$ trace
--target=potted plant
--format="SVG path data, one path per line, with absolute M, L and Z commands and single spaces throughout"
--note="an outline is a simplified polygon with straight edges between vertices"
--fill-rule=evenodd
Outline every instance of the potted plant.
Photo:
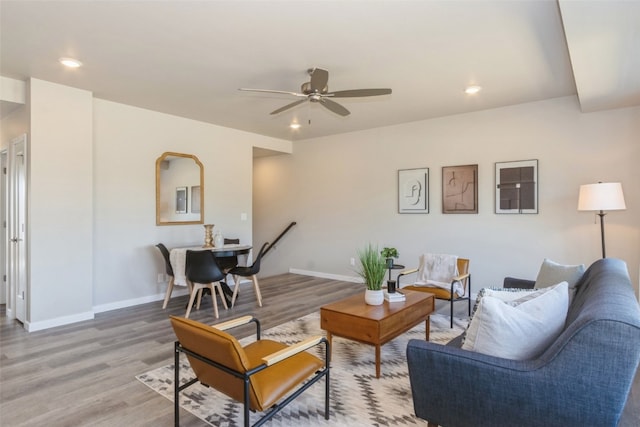
M 396 248 L 392 247 L 385 247 L 381 252 L 382 258 L 383 256 L 386 260 L 387 268 L 392 268 L 394 264 L 394 258 L 398 258 L 399 254 Z
M 358 255 L 361 266 L 357 273 L 363 278 L 366 287 L 365 298 L 365 302 L 370 305 L 379 305 L 383 303 L 384 299 L 384 295 L 382 289 L 382 284 L 386 273 L 387 267 L 385 260 L 376 247 L 369 244 L 366 248 L 358 251 Z

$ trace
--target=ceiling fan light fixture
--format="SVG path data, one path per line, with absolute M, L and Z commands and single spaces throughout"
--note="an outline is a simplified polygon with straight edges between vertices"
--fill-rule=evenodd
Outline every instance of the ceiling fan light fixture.
M 366 97 L 384 95 L 388 95 L 392 93 L 391 88 L 369 89 L 356 89 L 328 92 L 328 82 L 329 74 L 327 70 L 316 68 L 307 70 L 311 77 L 309 82 L 306 82 L 301 85 L 301 93 L 277 90 L 241 88 L 238 90 L 245 91 L 267 93 L 274 93 L 290 95 L 300 98 L 296 101 L 288 104 L 271 112 L 270 115 L 275 115 L 292 108 L 305 102 L 318 103 L 330 111 L 344 117 L 350 115 L 350 111 L 330 98 L 349 98 Z
M 471 95 L 476 94 L 482 90 L 482 87 L 477 85 L 472 85 L 467 87 L 466 86 L 465 93 Z
M 296 130 L 300 128 L 302 126 L 298 123 L 291 123 L 289 126 L 291 129 Z
M 78 60 L 72 58 L 66 57 L 61 57 L 63 58 L 59 58 L 59 62 L 63 65 L 69 68 L 78 68 L 82 66 L 82 62 Z

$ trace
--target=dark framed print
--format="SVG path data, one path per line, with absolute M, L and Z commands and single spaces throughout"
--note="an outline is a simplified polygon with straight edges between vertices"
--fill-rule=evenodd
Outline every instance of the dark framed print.
M 444 214 L 478 214 L 478 164 L 473 165 L 451 166 L 442 168 L 442 210 Z
M 526 213 L 538 214 L 538 160 L 523 160 L 525 161 L 497 162 L 495 165 L 495 213 L 528 214 Z
M 428 189 L 429 177 L 429 168 L 418 168 L 416 169 L 407 169 L 398 171 L 398 213 L 429 213 L 429 193 Z
M 176 214 L 187 214 L 187 187 L 176 187 Z

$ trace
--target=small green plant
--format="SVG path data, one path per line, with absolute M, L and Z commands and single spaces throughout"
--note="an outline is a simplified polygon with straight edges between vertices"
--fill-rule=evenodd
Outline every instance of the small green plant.
M 377 246 L 373 246 L 369 243 L 366 248 L 358 251 L 358 255 L 361 267 L 357 272 L 363 279 L 368 290 L 381 290 L 387 267 L 385 260 L 379 251 Z
M 382 257 L 387 258 L 398 258 L 399 254 L 396 248 L 392 247 L 385 247 L 381 252 Z
M 381 256 L 385 258 L 386 260 L 386 264 L 387 268 L 393 268 L 394 266 L 394 258 L 398 258 L 399 255 L 397 249 L 393 247 L 385 247 L 381 252 Z

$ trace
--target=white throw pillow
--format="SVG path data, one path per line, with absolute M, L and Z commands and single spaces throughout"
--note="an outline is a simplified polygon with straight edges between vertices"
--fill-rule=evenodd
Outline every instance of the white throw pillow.
M 505 302 L 510 302 L 515 300 L 519 300 L 525 297 L 536 297 L 541 294 L 540 290 L 536 289 L 503 288 L 485 288 L 482 296 L 490 296 L 495 297 Z
M 465 341 L 461 348 L 507 359 L 524 360 L 532 359 L 542 353 L 557 337 L 563 330 L 568 309 L 568 285 L 565 281 L 554 286 L 543 289 L 537 292 L 529 293 L 518 300 L 506 302 L 494 296 L 486 295 L 480 300 L 475 314 L 468 328 Z
M 567 282 L 569 289 L 575 289 L 576 284 L 581 278 L 585 272 L 585 268 L 584 264 L 576 265 L 562 265 L 545 258 L 541 266 L 533 288 L 543 288 L 555 285 L 563 281 Z
M 485 295 L 495 297 L 511 305 L 518 305 L 517 301 L 524 297 L 534 294 L 536 296 L 540 294 L 540 290 L 536 289 L 503 288 L 483 288 L 478 292 L 476 300 L 469 318 L 469 322 L 462 336 L 462 345 L 466 340 L 467 332 L 472 323 L 473 318 L 479 306 L 480 302 Z M 512 301 L 516 301 L 516 303 L 512 303 Z

